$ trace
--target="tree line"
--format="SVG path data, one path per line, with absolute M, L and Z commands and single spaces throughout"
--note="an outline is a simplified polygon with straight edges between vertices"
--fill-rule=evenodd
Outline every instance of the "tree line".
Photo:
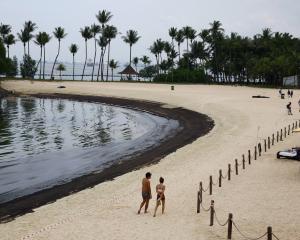
M 227 35 L 220 21 L 214 21 L 206 28 L 198 31 L 189 26 L 179 28 L 172 27 L 168 30 L 169 40 L 156 39 L 149 48 L 149 54 L 152 54 L 155 60 L 152 66 L 149 56 L 136 57 L 132 58 L 132 47 L 140 38 L 136 30 L 128 30 L 125 36 L 122 36 L 123 41 L 129 45 L 129 65 L 134 64 L 136 72 L 139 62 L 143 63 L 143 68 L 140 72 L 141 77 L 149 77 L 158 82 L 166 81 L 183 82 L 206 82 L 229 83 L 258 83 L 272 85 L 282 85 L 282 77 L 300 74 L 300 39 L 288 33 L 273 32 L 268 28 L 263 29 L 261 33 L 256 34 L 252 37 L 242 36 L 234 32 Z M 87 42 L 92 39 L 94 43 L 94 53 L 91 80 L 108 80 L 110 67 L 112 76 L 114 71 L 118 66 L 118 62 L 111 58 L 110 53 L 111 43 L 118 35 L 117 27 L 108 24 L 113 16 L 108 10 L 101 10 L 96 15 L 97 24 L 95 23 L 90 26 L 85 26 L 79 30 L 85 43 L 85 56 L 81 79 L 84 79 L 87 60 Z M 10 46 L 15 43 L 17 39 L 22 42 L 24 49 L 24 57 L 23 62 L 30 62 L 30 43 L 32 39 L 40 48 L 40 58 L 35 66 L 39 71 L 39 78 L 45 79 L 45 67 L 46 45 L 52 38 L 47 32 L 40 32 L 34 35 L 37 28 L 35 23 L 29 21 L 24 23 L 24 28 L 17 34 L 17 38 L 12 34 L 10 25 L 0 24 L 0 31 L 1 41 L 6 46 L 7 58 L 10 59 L 9 52 Z M 67 35 L 64 28 L 58 27 L 52 32 L 58 43 L 57 54 L 54 61 L 50 77 L 51 78 L 60 53 L 61 42 Z M 75 56 L 79 48 L 77 44 L 73 44 L 68 48 L 73 57 L 73 78 L 74 80 Z M 98 72 L 95 66 L 98 55 Z M 65 69 L 60 65 L 60 71 Z M 105 70 L 105 61 L 107 66 Z

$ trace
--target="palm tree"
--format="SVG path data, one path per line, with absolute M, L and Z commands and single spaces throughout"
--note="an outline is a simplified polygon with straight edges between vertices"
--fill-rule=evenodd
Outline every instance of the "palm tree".
M 94 71 L 96 59 L 97 51 L 97 41 L 96 37 L 98 33 L 99 34 L 101 31 L 101 27 L 99 25 L 93 24 L 91 27 L 91 32 L 93 36 L 94 40 L 94 58 L 92 72 L 92 76 L 91 80 L 93 81 Z
M 15 42 L 15 36 L 13 34 L 9 34 L 5 36 L 4 41 L 3 41 L 6 46 L 7 46 L 8 58 L 10 58 L 9 54 L 9 50 L 10 46 L 11 45 L 15 44 L 16 40 Z
M 176 37 L 175 35 L 175 40 L 177 43 L 178 47 L 178 51 L 179 61 L 180 59 L 180 54 L 181 56 L 180 51 L 180 46 L 182 42 L 183 44 L 184 40 L 184 36 L 182 30 L 179 30 L 177 33 Z
M 37 64 L 37 68 L 40 63 L 40 70 L 39 79 L 41 79 L 42 67 L 42 62 L 41 64 L 42 59 L 43 45 L 43 34 L 44 33 L 40 32 L 35 36 L 35 40 L 34 43 L 38 45 L 39 47 L 40 45 L 40 58 Z M 24 47 L 25 49 L 25 45 L 24 43 Z
M 101 80 L 103 80 L 103 61 L 106 49 L 108 43 L 107 39 L 103 36 L 100 36 L 99 40 L 97 41 L 100 48 L 101 48 L 101 52 L 99 62 L 97 77 L 97 82 L 99 79 L 99 75 L 101 69 Z
M 54 62 L 53 65 L 51 73 L 51 78 L 50 76 L 51 80 L 53 78 L 53 74 L 54 68 L 60 52 L 61 40 L 61 39 L 65 38 L 67 34 L 65 32 L 64 28 L 60 27 L 57 27 L 53 33 L 55 37 L 58 41 L 58 51 Z
M 115 38 L 117 34 L 117 28 L 114 26 L 108 25 L 106 26 L 105 27 L 103 32 L 103 36 L 107 39 L 108 46 L 107 50 L 108 48 L 107 62 L 107 66 L 106 81 L 108 81 L 108 74 L 109 66 L 110 50 L 110 46 L 111 40 Z
M 189 26 L 185 26 L 187 27 L 183 27 L 182 31 L 183 33 L 184 38 L 185 36 L 187 46 L 186 50 L 187 54 L 189 51 L 189 47 L 188 49 L 189 43 L 189 38 L 191 34 L 192 28 Z
M 138 32 L 134 30 L 129 30 L 128 32 L 127 30 L 126 36 L 124 36 L 122 37 L 124 42 L 129 44 L 130 46 L 130 58 L 129 65 L 131 65 L 131 55 L 132 45 L 136 43 L 137 43 L 137 41 L 142 37 L 138 36 Z
M 44 50 L 44 57 L 43 72 L 43 79 L 45 79 L 45 63 L 46 59 L 45 61 L 46 52 L 45 47 L 47 43 L 51 40 L 51 36 L 45 32 L 42 32 L 42 43 Z
M 118 66 L 118 62 L 112 59 L 111 61 L 110 59 L 109 66 L 111 68 L 112 80 L 113 82 L 114 72 L 114 68 L 115 70 Z
M 66 69 L 64 64 L 60 64 L 58 65 L 56 71 L 57 69 L 60 73 L 60 78 L 62 81 L 62 71 L 65 71 Z
M 144 68 L 146 68 L 148 64 L 152 63 L 151 62 L 148 56 L 145 55 L 140 58 L 140 59 L 143 64 L 144 64 Z
M 87 58 L 87 41 L 93 37 L 91 31 L 90 27 L 86 26 L 82 29 L 81 27 L 80 32 L 82 36 L 85 40 L 85 59 L 84 66 L 82 74 L 82 79 L 80 80 L 83 80 L 86 64 Z
M 37 28 L 36 24 L 31 21 L 27 21 L 26 23 L 25 21 L 24 28 L 24 32 L 25 32 L 29 35 L 27 36 L 28 40 L 28 56 L 30 56 L 30 52 L 29 48 L 30 50 L 29 45 L 30 41 L 33 37 L 32 33 L 37 29 Z
M 75 80 L 74 76 L 75 74 L 75 55 L 77 52 L 79 48 L 78 47 L 76 44 L 71 44 L 70 48 L 69 46 L 69 51 L 71 52 L 73 59 L 73 80 Z
M 4 40 L 5 36 L 9 34 L 11 31 L 11 27 L 10 25 L 2 24 L 1 22 L 0 27 L 0 35 L 3 41 Z
M 137 66 L 139 62 L 139 58 L 138 57 L 134 57 L 133 59 L 133 63 L 135 67 L 136 72 L 138 72 Z M 138 78 L 138 76 L 135 77 Z
M 29 40 L 27 32 L 23 30 L 21 30 L 20 33 L 17 33 L 18 39 L 23 43 L 24 51 L 24 57 L 26 54 L 26 44 Z
M 174 47 L 174 40 L 177 34 L 177 28 L 173 27 L 172 26 L 169 30 L 169 36 L 170 36 L 172 40 L 172 44 Z
M 97 15 L 96 16 L 96 17 L 101 25 L 103 30 L 104 27 L 106 23 L 107 24 L 110 21 L 113 16 L 114 15 L 110 14 L 112 13 L 106 10 L 101 10 L 103 11 L 99 11 Z

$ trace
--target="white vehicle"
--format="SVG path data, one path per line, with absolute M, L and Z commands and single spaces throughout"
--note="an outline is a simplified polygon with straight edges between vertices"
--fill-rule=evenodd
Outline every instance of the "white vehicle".
M 284 158 L 298 160 L 300 161 L 300 148 L 293 148 L 291 149 L 290 149 L 282 151 L 277 152 L 277 156 L 278 160 L 280 158 Z

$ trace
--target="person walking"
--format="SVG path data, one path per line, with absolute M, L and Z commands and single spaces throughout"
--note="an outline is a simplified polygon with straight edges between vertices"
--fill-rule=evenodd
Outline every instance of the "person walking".
M 288 88 L 288 90 L 287 94 L 289 99 L 290 96 L 290 90 Z
M 157 195 L 156 205 L 153 217 L 156 217 L 156 213 L 159 206 L 162 204 L 162 214 L 164 214 L 165 206 L 165 190 L 164 179 L 165 178 L 161 177 L 160 176 L 159 183 L 156 187 L 156 191 Z
M 287 107 L 288 113 L 288 115 L 293 115 L 291 109 L 291 102 L 289 102 L 286 107 Z
M 147 213 L 148 208 L 150 199 L 152 198 L 151 191 L 150 178 L 151 180 L 151 173 L 149 172 L 148 171 L 142 181 L 142 199 L 143 199 L 140 205 L 140 207 L 138 211 L 138 214 L 140 214 L 141 210 L 145 204 L 144 214 L 145 213 Z
M 291 90 L 290 92 L 290 96 L 292 99 L 293 95 L 293 90 Z

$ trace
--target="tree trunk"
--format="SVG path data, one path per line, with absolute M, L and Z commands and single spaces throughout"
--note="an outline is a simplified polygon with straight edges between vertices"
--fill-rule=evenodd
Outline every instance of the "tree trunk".
M 54 68 L 60 52 L 60 39 L 57 41 L 59 41 L 58 50 L 58 52 L 55 59 L 52 69 L 51 73 L 51 77 L 50 77 L 52 80 Z
M 113 68 L 111 68 L 112 78 L 111 80 L 113 81 Z
M 75 55 L 73 52 L 73 82 L 75 79 L 75 75 L 74 77 L 75 73 L 75 62 L 74 55 Z
M 101 51 L 99 61 L 98 68 L 97 77 L 97 81 L 99 81 L 100 70 L 101 66 L 101 61 L 103 52 L 103 48 L 101 48 Z
M 44 58 L 43 71 L 43 79 L 45 79 L 45 44 L 44 46 Z
M 26 43 L 25 42 L 23 43 L 24 49 L 24 57 L 26 54 Z
M 106 48 L 105 46 L 103 53 L 101 61 L 101 80 L 104 81 L 104 60 L 106 49 Z
M 40 51 L 41 49 L 40 54 L 40 72 L 39 79 L 41 79 L 42 69 L 42 53 L 43 53 L 42 49 L 43 51 L 42 46 L 41 44 L 41 48 Z
M 8 58 L 9 59 L 10 58 L 9 53 L 9 45 L 7 45 Z
M 82 76 L 81 80 L 83 80 L 85 70 L 87 58 L 87 40 L 85 40 L 85 60 L 83 69 Z
M 96 58 L 97 50 L 96 42 L 97 44 L 96 38 L 95 36 L 94 41 L 95 50 L 94 55 L 94 59 L 92 72 L 92 76 L 91 80 L 93 81 L 94 71 Z
M 28 40 L 28 56 L 30 56 L 29 45 L 30 40 L 29 42 Z
M 131 54 L 132 54 L 131 50 L 132 46 L 132 44 L 130 44 L 130 59 L 129 65 L 131 66 L 131 61 L 132 55 Z
M 180 52 L 180 44 L 178 44 L 178 56 L 180 62 L 181 53 Z
M 106 79 L 106 81 L 108 81 L 108 77 L 109 67 L 110 53 L 110 39 L 108 42 L 108 51 L 107 64 Z

